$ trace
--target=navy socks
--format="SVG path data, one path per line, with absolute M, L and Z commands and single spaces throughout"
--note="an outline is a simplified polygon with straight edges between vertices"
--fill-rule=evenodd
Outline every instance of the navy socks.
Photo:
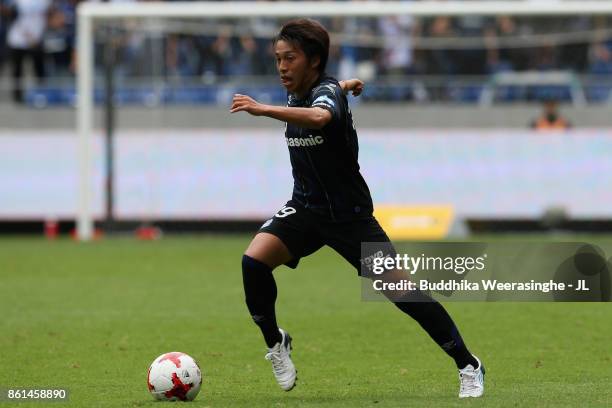
M 475 369 L 478 365 L 476 360 L 469 351 L 465 345 L 461 336 L 454 322 L 442 305 L 421 291 L 408 293 L 402 301 L 393 303 L 402 311 L 407 314 L 418 322 L 421 326 L 430 336 L 455 362 L 458 368 L 465 368 L 468 364 L 472 364 Z
M 259 327 L 269 349 L 282 340 L 276 320 L 275 309 L 275 303 L 277 295 L 277 288 L 271 268 L 265 264 L 247 255 L 243 255 L 242 262 L 242 268 L 243 280 L 246 303 L 253 320 Z

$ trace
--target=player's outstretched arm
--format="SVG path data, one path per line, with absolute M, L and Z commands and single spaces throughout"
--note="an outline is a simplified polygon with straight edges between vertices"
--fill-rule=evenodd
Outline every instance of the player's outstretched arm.
M 316 107 L 302 108 L 304 107 L 289 107 L 268 105 L 260 103 L 247 95 L 235 94 L 233 98 L 232 105 L 229 112 L 233 113 L 243 111 L 255 116 L 265 116 L 295 125 L 300 127 L 314 129 L 322 129 L 332 118 L 332 114 L 328 111 L 322 108 Z
M 359 96 L 363 92 L 364 86 L 364 82 L 356 78 L 351 79 L 339 81 L 339 83 L 345 95 L 352 91 L 352 96 Z

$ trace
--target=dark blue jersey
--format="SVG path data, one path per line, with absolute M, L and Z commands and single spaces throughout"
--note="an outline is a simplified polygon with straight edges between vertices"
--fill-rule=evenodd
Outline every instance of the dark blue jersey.
M 289 94 L 287 107 L 318 107 L 329 111 L 332 115 L 330 122 L 321 129 L 309 129 L 287 124 L 285 135 L 289 151 L 294 181 L 293 199 L 312 211 L 333 220 L 337 221 L 368 217 L 372 214 L 373 206 L 369 189 L 359 170 L 358 157 L 358 140 L 347 99 L 336 79 L 329 77 L 324 77 L 317 81 L 307 95 L 301 100 Z

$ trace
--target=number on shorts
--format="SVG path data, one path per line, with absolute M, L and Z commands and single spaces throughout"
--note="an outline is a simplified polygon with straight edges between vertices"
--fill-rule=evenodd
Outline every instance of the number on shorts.
M 284 206 L 275 214 L 275 217 L 282 218 L 284 218 L 295 213 L 296 213 L 296 209 L 292 207 Z

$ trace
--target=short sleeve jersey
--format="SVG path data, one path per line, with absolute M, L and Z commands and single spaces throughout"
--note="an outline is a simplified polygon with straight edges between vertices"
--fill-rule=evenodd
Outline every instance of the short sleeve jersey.
M 318 107 L 329 111 L 332 115 L 330 122 L 321 129 L 309 129 L 287 124 L 285 136 L 289 151 L 294 181 L 293 199 L 314 212 L 335 221 L 363 218 L 371 216 L 373 209 L 372 201 L 369 189 L 360 172 L 358 161 L 358 139 L 347 99 L 336 79 L 323 76 L 303 99 L 298 99 L 289 93 L 287 107 Z

